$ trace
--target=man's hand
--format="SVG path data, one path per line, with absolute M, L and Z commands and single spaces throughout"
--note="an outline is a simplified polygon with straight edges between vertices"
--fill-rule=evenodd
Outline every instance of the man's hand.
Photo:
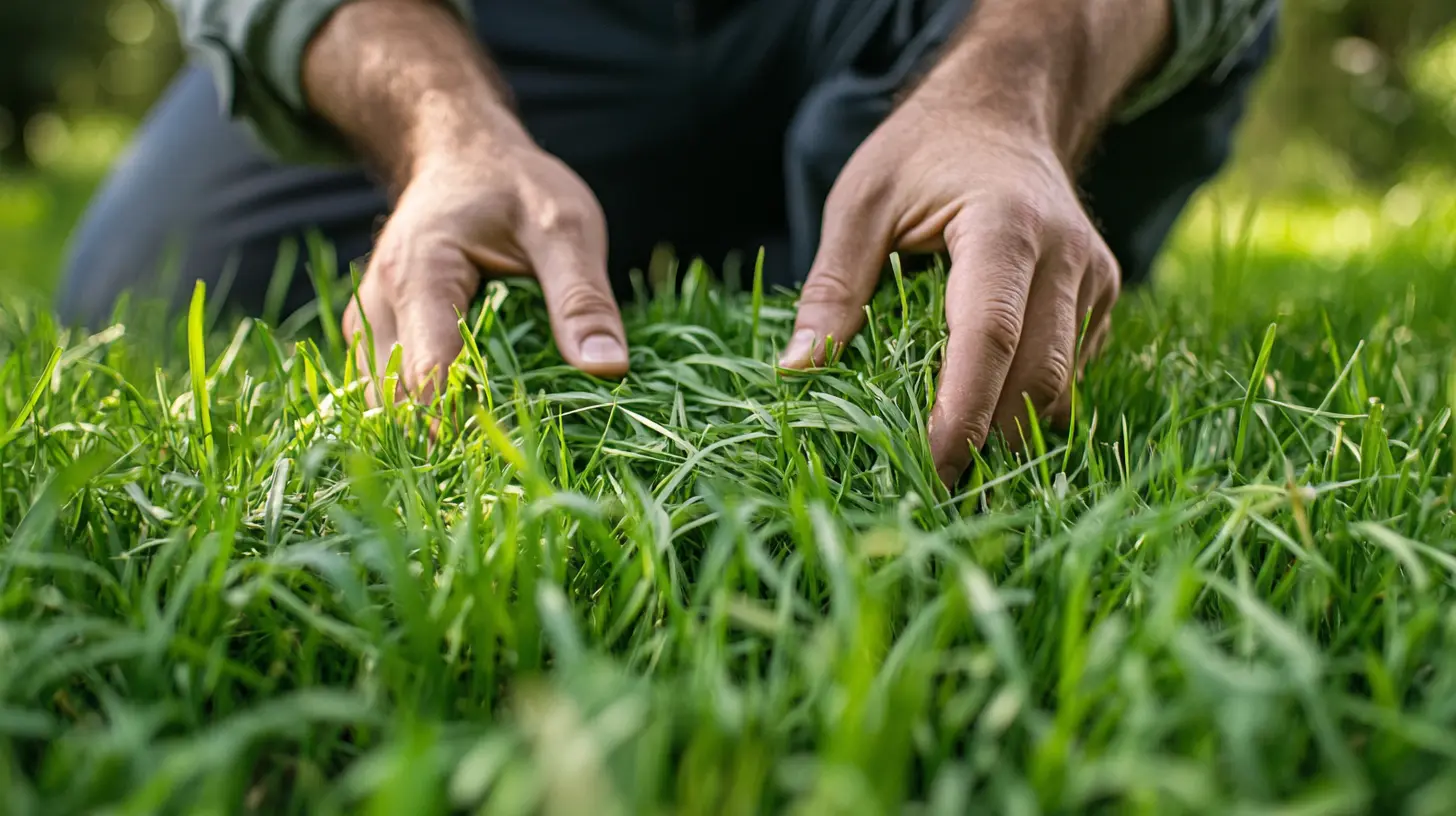
M 606 272 L 607 236 L 603 211 L 587 185 L 563 163 L 536 146 L 505 104 L 505 92 L 471 36 L 447 8 L 433 0 L 360 0 L 342 7 L 311 45 L 304 66 L 304 82 L 311 106 L 388 175 L 398 194 L 395 211 L 379 237 L 358 293 L 345 315 L 345 331 L 353 337 L 367 318 L 374 336 L 376 361 L 382 366 L 396 342 L 403 348 L 402 388 L 427 397 L 437 389 L 463 344 L 456 323 L 478 290 L 482 273 L 535 275 L 542 287 L 559 349 L 570 364 L 598 376 L 622 376 L 629 366 L 625 335 Z
M 824 359 L 826 341 L 843 342 L 861 327 L 864 307 L 878 284 L 883 257 L 894 247 L 914 252 L 947 250 L 951 263 L 945 302 L 949 337 L 930 426 L 930 442 L 939 474 L 947 484 L 954 482 L 993 426 L 1000 429 L 1015 443 L 1027 420 L 1024 393 L 1043 417 L 1064 418 L 1070 407 L 1066 398 L 1077 359 L 1077 341 L 1084 317 L 1091 313 L 1091 334 L 1082 351 L 1093 349 L 1108 329 L 1108 314 L 1120 291 L 1118 265 L 1089 221 L 1066 174 L 1050 149 L 965 117 L 953 119 L 925 110 L 913 99 L 862 145 L 843 171 L 827 202 L 822 244 L 801 297 L 795 331 L 782 364 L 795 368 Z
M 399 199 L 394 214 L 379 237 L 358 294 L 345 315 L 345 332 L 362 330 L 359 305 L 371 324 L 376 357 L 382 367 L 396 341 L 403 349 L 402 377 L 410 392 L 434 388 L 462 347 L 456 316 L 465 314 L 478 288 L 482 269 L 499 274 L 534 274 L 542 286 L 559 350 L 570 364 L 598 376 L 622 376 L 629 365 L 623 328 L 605 271 L 606 229 L 601 209 L 586 184 L 557 159 L 526 143 L 434 158 L 420 166 Z
M 1017 444 L 1026 430 L 1028 397 L 1040 416 L 1065 420 L 1073 375 L 1105 338 L 1120 282 L 1119 267 L 1077 198 L 1073 179 L 1078 163 L 1119 96 L 1157 59 L 1169 34 L 1168 0 L 983 0 L 966 33 L 916 92 L 863 143 L 839 176 L 826 202 L 823 237 L 801 297 L 795 331 L 780 364 L 793 369 L 823 362 L 827 347 L 845 343 L 863 324 L 863 308 L 876 288 L 886 254 L 897 249 L 913 252 L 947 251 L 951 264 L 945 301 L 949 338 L 929 430 L 933 457 L 942 481 L 953 485 L 993 427 Z M 1085 320 L 1091 329 L 1079 352 L 1078 341 Z

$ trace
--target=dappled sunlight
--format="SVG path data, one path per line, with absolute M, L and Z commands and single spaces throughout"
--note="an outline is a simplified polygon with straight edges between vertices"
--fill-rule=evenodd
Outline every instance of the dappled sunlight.
M 70 120 L 53 114 L 43 114 L 32 119 L 27 127 L 27 136 L 33 152 L 32 157 L 40 169 L 53 173 L 75 176 L 99 176 L 108 170 L 121 154 L 131 136 L 133 126 L 124 119 L 116 116 L 93 115 Z
M 1444 100 L 1449 116 L 1448 122 L 1452 132 L 1456 135 L 1456 29 L 1415 59 L 1412 74 L 1417 87 L 1434 98 Z
M 1184 216 L 1160 272 L 1175 279 L 1187 274 L 1198 274 L 1213 259 L 1230 252 L 1306 258 L 1309 263 L 1337 268 L 1363 256 L 1377 255 L 1395 246 L 1421 245 L 1433 263 L 1456 263 L 1456 186 L 1399 184 L 1382 196 L 1370 195 L 1331 201 L 1236 198 L 1216 192 L 1200 197 Z

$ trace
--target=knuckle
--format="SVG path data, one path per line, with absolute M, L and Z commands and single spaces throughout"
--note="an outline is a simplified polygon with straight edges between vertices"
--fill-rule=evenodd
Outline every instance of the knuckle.
M 412 360 L 404 366 L 404 374 L 406 381 L 416 388 L 426 385 L 435 385 L 444 380 L 449 363 L 425 357 Z
M 373 289 L 381 287 L 387 291 L 392 290 L 397 284 L 402 263 L 391 239 L 392 233 L 387 233 L 382 236 L 375 248 L 361 281 L 361 289 Z
M 946 237 L 953 256 L 966 254 L 983 259 L 997 269 L 1015 269 L 1030 272 L 1041 252 L 1041 215 L 1020 215 L 1007 211 L 991 210 L 989 217 L 983 215 L 986 211 L 966 210 L 948 225 Z M 1021 209 L 1023 204 L 1006 205 L 1011 209 Z
M 422 325 L 453 325 L 468 311 L 475 289 L 453 276 L 441 276 L 419 281 L 415 285 L 397 288 L 392 299 L 393 309 L 399 320 L 399 328 L 407 333 Z
M 988 353 L 1003 364 L 1014 357 L 1019 341 L 1022 325 L 1022 313 L 1018 303 L 1010 297 L 1002 296 L 991 296 L 983 305 L 982 316 L 977 329 L 980 341 L 984 343 Z
M 994 250 L 993 261 L 1000 268 L 1022 270 L 1022 274 L 1030 274 L 1033 270 L 1040 253 L 1039 239 L 1033 234 L 1017 230 L 1010 230 L 1001 234 Z
M 468 310 L 469 303 L 479 288 L 479 272 L 457 258 L 453 258 L 449 265 L 442 264 L 437 267 L 431 282 L 436 300 L 448 304 L 454 305 L 463 312 Z M 441 314 L 442 319 L 455 320 L 456 314 Z
M 585 208 L 577 205 L 558 203 L 553 203 L 542 208 L 537 219 L 538 228 L 543 232 L 560 238 L 571 239 L 583 236 L 588 233 L 590 217 Z
M 1020 237 L 1032 244 L 1037 243 L 1045 231 L 1047 224 L 1047 216 L 1043 208 L 1031 198 L 1016 195 L 1002 203 L 1001 216 L 1005 230 L 1008 234 Z
M 570 189 L 564 194 L 559 191 L 553 195 L 534 196 L 538 203 L 530 208 L 534 227 L 542 234 L 560 240 L 578 242 L 602 230 L 605 222 L 605 215 L 589 189 L 583 184 L 580 190 Z
M 381 251 L 377 253 L 370 270 L 361 285 L 369 285 L 373 277 L 373 287 L 386 302 L 397 304 L 407 300 L 412 292 L 418 290 L 419 284 L 410 273 L 410 263 L 400 252 L 392 250 L 385 252 L 381 246 Z M 428 260 L 423 268 L 428 269 Z
M 811 305 L 840 303 L 848 299 L 856 287 L 850 275 L 837 265 L 828 265 L 816 269 L 808 278 L 802 288 L 799 300 L 800 305 Z
M 1051 349 L 1036 371 L 1031 374 L 1026 391 L 1034 407 L 1040 411 L 1049 407 L 1058 401 L 1067 387 L 1071 374 L 1071 360 L 1062 349 Z
M 616 303 L 605 291 L 584 283 L 577 283 L 569 286 L 564 289 L 555 305 L 560 319 L 567 320 L 579 320 L 585 318 L 615 315 Z
M 379 233 L 368 259 L 365 273 L 361 280 L 361 286 L 378 286 L 387 290 L 399 284 L 399 279 L 407 275 L 408 248 L 416 242 L 415 237 L 420 231 L 414 219 L 401 212 L 397 212 L 386 221 L 383 230 Z
M 431 242 L 410 255 L 408 259 L 394 259 L 380 262 L 388 264 L 387 273 L 381 276 L 383 280 L 381 294 L 395 309 L 438 308 L 440 303 L 467 304 L 479 287 L 480 272 L 467 261 L 461 251 L 444 242 Z M 440 319 L 454 318 L 452 314 L 445 314 Z M 363 285 L 367 285 L 370 278 L 366 276 Z
M 1079 273 L 1092 265 L 1094 257 L 1094 248 L 1098 240 L 1090 226 L 1086 224 L 1077 224 L 1064 229 L 1061 239 L 1061 248 L 1063 260 L 1069 268 L 1074 269 Z
M 969 442 L 970 447 L 979 448 L 984 445 L 989 437 L 994 417 L 994 407 L 988 405 L 984 407 L 979 406 L 972 408 L 959 418 L 956 428 L 958 435 Z

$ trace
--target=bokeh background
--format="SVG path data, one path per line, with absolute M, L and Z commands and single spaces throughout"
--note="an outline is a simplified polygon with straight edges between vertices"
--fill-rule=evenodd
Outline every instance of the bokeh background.
M 1357 246 L 1372 232 L 1372 222 L 1405 227 L 1451 212 L 1456 193 L 1456 0 L 1285 0 L 1278 63 L 1265 79 L 1254 111 L 1241 138 L 1236 166 L 1186 218 L 1181 241 L 1220 240 L 1217 229 L 1234 229 L 1213 213 L 1256 202 L 1261 217 L 1241 222 L 1255 243 L 1283 243 L 1284 250 L 1318 252 Z M 161 0 L 10 0 L 0 3 L 0 286 L 44 292 L 50 287 L 68 235 L 91 190 L 126 145 L 129 135 L 185 59 L 172 18 Z M 1203 228 L 1215 220 L 1220 226 L 1212 233 Z

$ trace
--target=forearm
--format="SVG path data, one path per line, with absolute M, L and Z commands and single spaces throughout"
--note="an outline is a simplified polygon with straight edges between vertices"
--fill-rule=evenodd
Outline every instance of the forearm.
M 1078 165 L 1128 90 L 1152 71 L 1171 47 L 1173 26 L 1169 0 L 981 0 L 975 13 L 918 92 L 937 104 L 973 109 L 1031 138 L 1046 139 L 1068 168 Z
M 303 88 L 310 109 L 332 125 L 400 190 L 430 157 L 530 140 L 510 108 L 507 93 L 493 66 L 458 17 L 438 0 L 358 0 L 342 7 L 309 45 L 303 63 Z

